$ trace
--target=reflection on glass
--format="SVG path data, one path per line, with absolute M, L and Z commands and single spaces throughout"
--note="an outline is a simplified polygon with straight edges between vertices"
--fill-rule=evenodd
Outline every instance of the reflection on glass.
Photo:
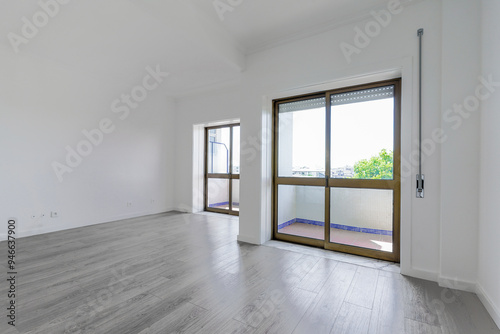
M 278 173 L 280 177 L 325 177 L 325 98 L 317 98 L 294 102 L 279 104 L 279 124 Z
M 229 210 L 229 179 L 217 179 L 209 178 L 208 181 L 208 187 L 207 191 L 208 197 L 208 208 L 224 209 Z
M 233 162 L 232 160 L 233 165 L 233 169 L 232 173 L 235 174 L 239 174 L 240 172 L 240 126 L 237 126 L 233 127 L 233 140 L 232 144 L 233 152 L 232 151 L 233 157 Z
M 376 88 L 331 95 L 331 177 L 336 178 L 381 179 L 393 179 L 394 121 L 394 85 Z
M 230 140 L 230 127 L 225 127 L 227 128 L 210 129 L 208 135 L 208 142 L 207 163 L 208 173 L 225 174 L 229 173 Z
M 331 194 L 330 199 L 331 203 L 330 212 L 331 217 L 330 228 L 330 242 L 384 251 L 388 252 L 392 252 L 393 219 L 393 190 L 378 189 L 334 188 L 331 188 Z
M 324 207 L 325 187 L 278 185 L 278 233 L 293 235 L 315 239 L 324 240 Z
M 237 211 L 239 211 L 239 196 L 240 180 L 238 179 L 233 179 L 232 182 L 232 210 Z

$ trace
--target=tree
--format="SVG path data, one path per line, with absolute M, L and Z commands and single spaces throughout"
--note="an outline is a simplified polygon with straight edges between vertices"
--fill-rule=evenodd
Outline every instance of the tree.
M 383 149 L 379 152 L 378 156 L 374 156 L 369 159 L 364 159 L 359 161 L 355 163 L 354 168 L 354 178 L 363 179 L 393 179 L 393 152 Z

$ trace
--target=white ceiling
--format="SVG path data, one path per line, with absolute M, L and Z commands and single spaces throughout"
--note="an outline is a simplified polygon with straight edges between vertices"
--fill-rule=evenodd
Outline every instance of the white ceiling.
M 160 64 L 162 69 L 170 73 L 166 84 L 170 95 L 175 96 L 216 84 L 236 80 L 245 67 L 245 56 L 250 53 L 325 30 L 346 21 L 368 16 L 371 9 L 386 5 L 388 0 L 187 0 L 71 0 L 68 4 L 60 5 L 60 11 L 25 45 L 20 45 L 20 52 L 34 54 L 88 73 L 108 76 L 121 81 L 140 75 L 146 66 Z M 0 31 L 2 42 L 11 48 L 7 35 L 12 32 L 20 35 L 24 17 L 32 21 L 33 15 L 41 10 L 38 1 L 30 0 L 17 1 L 10 0 L 0 3 Z M 220 18 L 213 1 L 240 5 L 230 7 Z
M 350 20 L 368 16 L 372 9 L 387 5 L 388 0 L 234 0 L 235 3 L 241 2 L 241 4 L 233 7 L 233 11 L 224 11 L 223 21 L 215 8 L 214 0 L 191 0 L 211 18 L 218 21 L 232 36 L 241 46 L 245 51 L 250 53 L 273 46 L 281 41 L 316 33 Z M 220 0 L 227 4 L 227 0 Z

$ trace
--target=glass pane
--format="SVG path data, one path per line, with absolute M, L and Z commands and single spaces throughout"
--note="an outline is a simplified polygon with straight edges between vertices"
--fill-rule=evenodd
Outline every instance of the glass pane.
M 210 208 L 225 209 L 229 210 L 229 179 L 208 179 L 208 207 Z
M 208 173 L 226 174 L 229 173 L 230 133 L 230 127 L 214 129 L 208 131 L 208 137 L 207 165 Z
M 240 180 L 238 179 L 233 179 L 232 182 L 232 207 L 233 211 L 239 211 L 239 196 Z
M 331 242 L 384 251 L 392 253 L 393 216 L 393 190 L 375 189 L 335 188 L 331 188 L 331 206 L 330 213 L 331 217 L 330 232 L 330 240 Z
M 233 127 L 233 141 L 232 145 L 233 151 L 233 162 L 232 160 L 233 165 L 233 169 L 232 173 L 235 174 L 239 174 L 240 172 L 240 126 L 237 126 Z
M 293 235 L 317 239 L 324 240 L 324 213 L 325 191 L 325 187 L 279 185 L 278 190 L 278 233 Z
M 393 179 L 394 119 L 394 100 L 393 93 L 394 85 L 365 90 L 332 95 L 331 120 L 331 178 L 380 179 Z
M 278 173 L 280 177 L 325 177 L 325 116 L 326 110 L 324 98 L 320 98 L 282 104 L 279 105 L 279 124 Z

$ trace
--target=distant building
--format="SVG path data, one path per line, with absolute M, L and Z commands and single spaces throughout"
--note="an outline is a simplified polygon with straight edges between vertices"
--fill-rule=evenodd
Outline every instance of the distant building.
M 331 176 L 334 178 L 353 178 L 354 176 L 354 170 L 353 166 L 346 166 L 342 167 L 332 168 Z
M 313 177 L 324 178 L 325 174 L 324 170 L 313 169 L 306 167 L 297 168 L 292 170 L 292 176 L 297 177 Z M 345 166 L 343 167 L 331 168 L 331 178 L 354 178 L 354 170 L 353 166 Z
M 297 177 L 313 177 L 324 178 L 325 174 L 324 170 L 314 169 L 312 169 L 305 167 L 301 168 L 292 170 L 292 176 Z

